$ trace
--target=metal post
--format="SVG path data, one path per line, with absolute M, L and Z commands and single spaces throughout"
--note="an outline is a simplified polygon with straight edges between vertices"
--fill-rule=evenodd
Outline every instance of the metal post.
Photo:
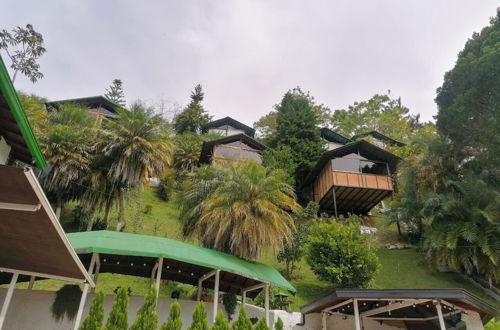
M 354 311 L 355 327 L 356 330 L 361 330 L 360 322 L 359 311 L 358 304 L 356 299 L 354 299 L 353 302 Z
M 333 187 L 332 192 L 333 192 L 334 208 L 335 213 L 335 217 L 338 218 L 337 206 L 336 197 L 335 187 Z
M 35 276 L 31 276 L 30 279 L 28 287 L 28 290 L 32 290 L 33 288 L 34 282 L 36 277 Z
M 327 330 L 327 324 L 326 320 L 327 314 L 326 312 L 322 312 L 322 330 Z
M 75 319 L 74 330 L 78 330 L 81 321 L 88 291 L 89 287 L 89 283 L 85 283 L 81 298 L 80 303 L 77 314 Z M 93 271 L 98 255 L 97 253 L 93 253 L 92 256 L 89 267 L 88 273 L 91 275 Z
M 443 316 L 442 311 L 441 304 L 438 302 L 436 305 L 440 327 L 441 330 L 446 330 L 446 326 L 445 325 Z
M 12 297 L 16 282 L 17 282 L 18 277 L 19 273 L 13 273 L 9 287 L 3 303 L 2 308 L 0 312 L 0 329 L 2 329 L 3 325 L 9 305 Z
M 201 300 L 202 288 L 202 281 L 200 278 L 198 281 L 197 301 L 200 301 Z
M 269 284 L 266 284 L 265 287 L 265 311 L 266 323 L 268 327 L 269 325 Z
M 220 277 L 220 270 L 217 270 L 215 274 L 214 292 L 213 307 L 213 322 L 215 322 L 218 306 L 219 287 Z
M 159 258 L 158 263 L 157 275 L 156 280 L 156 294 L 158 300 L 159 295 L 160 283 L 162 274 L 163 262 L 163 258 Z

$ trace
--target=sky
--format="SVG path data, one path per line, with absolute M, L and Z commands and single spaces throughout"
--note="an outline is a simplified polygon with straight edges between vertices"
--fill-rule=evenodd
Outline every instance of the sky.
M 47 51 L 40 60 L 41 70 L 46 77 L 34 84 L 21 75 L 14 81 L 17 89 L 53 100 L 102 95 L 114 78 L 123 80 L 127 103 L 140 98 L 153 105 L 163 104 L 166 110 L 175 109 L 188 103 L 190 92 L 197 83 L 202 84 L 205 94 L 204 107 L 215 118 L 230 116 L 250 125 L 274 108 L 286 91 L 298 86 L 312 94 L 318 102 L 333 110 L 345 108 L 354 102 L 366 100 L 375 94 L 389 93 L 394 97 L 401 97 L 404 105 L 424 120 L 431 120 L 438 110 L 434 102 L 436 88 L 442 84 L 444 73 L 452 68 L 467 39 L 487 25 L 500 3 L 496 0 L 371 0 L 287 1 L 255 0 L 251 1 L 225 0 L 204 1 L 108 0 L 69 1 L 65 0 L 4 0 L 0 14 L 0 29 L 10 30 L 16 26 L 30 24 L 43 35 Z

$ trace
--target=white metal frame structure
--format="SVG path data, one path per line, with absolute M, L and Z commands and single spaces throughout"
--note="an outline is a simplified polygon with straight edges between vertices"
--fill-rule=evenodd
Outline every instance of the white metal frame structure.
M 86 283 L 85 286 L 96 286 L 68 241 L 68 240 L 38 181 L 36 177 L 31 169 L 22 169 L 1 165 L 0 168 L 0 174 L 1 178 L 0 187 L 4 192 L 4 196 L 7 200 L 0 200 L 0 221 L 12 221 L 14 213 L 17 221 L 24 221 L 23 216 L 30 220 L 36 212 L 40 215 L 40 221 L 47 221 L 47 224 L 53 228 L 47 227 L 47 234 L 51 234 L 56 239 L 63 243 L 60 252 L 70 259 L 74 263 L 66 266 L 73 271 L 78 269 L 79 277 L 73 277 L 65 276 L 64 270 L 49 272 L 50 267 L 46 267 L 37 271 L 36 267 L 31 264 L 27 261 L 21 258 L 17 263 L 16 267 L 9 266 L 9 261 L 5 261 L 7 265 L 0 258 L 0 272 L 12 273 L 12 275 L 6 296 L 2 304 L 0 312 L 0 330 L 3 328 L 4 323 L 7 313 L 19 276 L 30 276 L 30 283 L 28 288 L 32 289 L 35 278 L 42 278 L 55 279 L 81 283 Z M 36 196 L 38 203 L 22 203 L 21 199 L 25 197 L 19 191 L 28 192 L 32 197 Z M 10 238 L 9 228 L 5 229 L 0 234 Z M 31 228 L 26 228 L 26 237 L 29 237 Z M 17 190 L 11 186 L 16 185 L 23 185 Z M 30 240 L 26 238 L 25 244 L 29 246 Z M 13 252 L 21 254 L 24 252 L 15 250 Z M 15 237 L 22 241 L 23 237 Z M 19 236 L 19 230 L 15 235 Z M 55 233 L 50 229 L 55 229 Z M 50 264 L 50 259 L 46 261 Z

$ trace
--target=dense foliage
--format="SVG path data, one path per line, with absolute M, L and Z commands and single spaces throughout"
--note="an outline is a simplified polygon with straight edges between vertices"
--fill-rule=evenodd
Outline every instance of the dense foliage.
M 211 330 L 230 330 L 231 328 L 229 324 L 229 321 L 226 319 L 221 311 L 219 311 L 216 316 L 215 322 L 214 323 L 211 328 Z
M 331 282 L 335 287 L 348 288 L 353 288 L 366 287 L 373 278 L 379 267 L 378 259 L 375 253 L 366 243 L 365 239 L 360 232 L 360 225 L 353 223 L 339 223 L 335 221 L 329 222 L 320 222 L 312 225 L 307 248 L 308 252 L 306 259 L 313 272 L 322 280 Z
M 451 139 L 456 145 L 469 146 L 471 154 L 483 162 L 485 166 L 490 165 L 498 173 L 498 162 L 500 155 L 500 105 L 500 8 L 496 16 L 491 19 L 490 25 L 486 27 L 479 33 L 474 33 L 471 39 L 467 41 L 463 50 L 459 54 L 454 68 L 445 74 L 443 84 L 438 90 L 436 101 L 438 106 L 437 125 L 440 134 Z
M 294 199 L 293 188 L 284 182 L 284 172 L 268 169 L 252 161 L 236 163 L 228 162 L 217 163 L 211 166 L 202 166 L 186 183 L 186 187 L 179 199 L 181 206 L 181 218 L 185 235 L 196 235 L 205 246 L 236 255 L 248 259 L 257 259 L 264 247 L 280 249 L 284 240 L 289 240 L 295 229 L 290 211 L 298 210 L 299 206 Z

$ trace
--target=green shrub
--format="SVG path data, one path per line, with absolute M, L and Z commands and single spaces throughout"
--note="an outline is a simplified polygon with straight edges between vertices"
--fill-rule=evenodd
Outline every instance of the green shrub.
M 380 265 L 377 257 L 374 251 L 367 245 L 365 240 L 360 231 L 360 225 L 353 223 L 342 224 L 335 221 L 314 224 L 311 228 L 311 232 L 307 246 L 307 254 L 306 259 L 312 270 L 321 280 L 332 282 L 337 287 L 353 288 L 362 287 L 366 287 L 373 278 L 377 271 Z
M 129 299 L 128 292 L 128 288 L 122 288 L 122 287 L 118 289 L 113 305 L 106 324 L 106 330 L 128 330 L 128 305 Z
M 223 295 L 222 300 L 223 304 L 228 315 L 229 319 L 231 319 L 231 317 L 234 313 L 236 309 L 237 303 L 237 298 L 235 294 L 231 293 L 228 293 Z
M 151 287 L 147 295 L 146 295 L 144 304 L 140 307 L 137 313 L 136 318 L 133 324 L 131 325 L 130 330 L 146 330 L 157 329 L 158 325 L 158 315 L 156 310 L 157 302 L 156 291 L 154 287 Z
M 284 330 L 284 324 L 281 318 L 277 318 L 279 319 L 275 322 L 274 329 L 275 330 Z
M 270 330 L 266 323 L 266 318 L 261 318 L 253 328 L 255 330 Z
M 104 306 L 103 308 L 104 295 L 102 291 L 98 292 L 93 300 L 89 313 L 79 328 L 81 330 L 101 330 L 103 322 L 104 316 Z
M 230 328 L 229 321 L 226 319 L 221 311 L 219 311 L 216 316 L 216 318 L 215 322 L 212 327 L 211 330 L 230 330 Z
M 252 330 L 252 324 L 250 320 L 246 314 L 246 312 L 243 306 L 241 307 L 240 307 L 238 320 L 233 323 L 232 328 L 234 330 Z
M 192 318 L 192 323 L 190 327 L 187 329 L 192 330 L 207 330 L 209 329 L 208 325 L 207 314 L 206 312 L 204 303 L 200 302 L 196 305 Z
M 180 303 L 176 300 L 171 304 L 170 308 L 169 317 L 167 321 L 167 322 L 162 325 L 161 330 L 180 330 L 182 329 L 181 308 Z

